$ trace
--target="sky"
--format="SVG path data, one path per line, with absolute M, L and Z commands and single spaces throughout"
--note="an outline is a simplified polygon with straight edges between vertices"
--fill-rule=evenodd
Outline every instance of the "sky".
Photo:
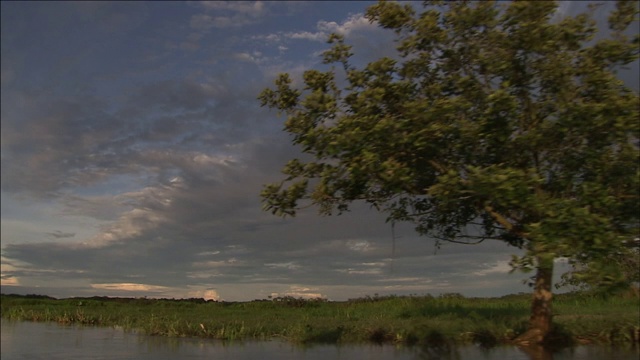
M 436 250 L 433 239 L 418 236 L 409 225 L 397 225 L 393 232 L 384 215 L 356 203 L 350 213 L 322 218 L 311 208 L 285 220 L 262 211 L 259 194 L 264 184 L 282 180 L 280 170 L 288 160 L 300 156 L 300 150 L 291 145 L 291 137 L 282 131 L 284 118 L 261 106 L 256 96 L 282 72 L 291 73 L 298 85 L 304 69 L 322 69 L 320 53 L 329 48 L 325 40 L 332 31 L 343 34 L 356 53 L 355 60 L 364 63 L 393 53 L 393 34 L 364 19 L 363 13 L 372 2 L 217 2 L 2 2 L 1 7 L 1 282 L 1 293 L 44 294 L 56 297 L 101 296 L 184 298 L 242 301 L 280 296 L 319 297 L 337 301 L 365 296 L 458 293 L 468 296 L 498 296 L 531 290 L 524 282 L 531 274 L 510 273 L 509 259 L 521 251 L 496 241 L 470 246 L 447 244 Z M 573 13 L 585 8 L 585 3 L 569 2 L 560 5 L 558 13 Z

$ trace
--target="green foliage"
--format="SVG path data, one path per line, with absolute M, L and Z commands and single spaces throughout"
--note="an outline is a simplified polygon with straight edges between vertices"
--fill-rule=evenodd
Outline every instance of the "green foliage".
M 280 110 L 287 118 L 284 128 L 313 160 L 306 162 L 294 158 L 284 169 L 284 181 L 266 186 L 261 194 L 265 209 L 277 214 L 294 216 L 299 208 L 315 204 L 323 214 L 346 211 L 353 201 L 365 201 L 388 214 L 389 221 L 410 221 L 419 233 L 447 241 L 481 241 L 494 238 L 525 249 L 527 254 L 511 263 L 524 269 L 539 266 L 541 259 L 564 257 L 588 263 L 600 272 L 597 282 L 620 283 L 619 269 L 606 260 L 621 249 L 638 224 L 640 212 L 639 97 L 616 77 L 616 69 L 638 59 L 638 37 L 631 39 L 624 32 L 638 17 L 637 1 L 619 2 L 610 19 L 610 33 L 596 41 L 596 24 L 588 13 L 553 21 L 558 4 L 548 1 L 497 2 L 425 2 L 423 12 L 417 12 L 409 5 L 382 1 L 367 10 L 366 17 L 397 34 L 397 57 L 376 59 L 360 69 L 350 63 L 351 49 L 342 36 L 332 35 L 328 41 L 334 46 L 323 54 L 325 63 L 340 63 L 328 71 L 309 70 L 303 75 L 304 89 L 293 89 L 288 74 L 279 75 L 274 89 L 266 89 L 259 97 L 263 105 Z
M 557 288 L 564 287 L 571 287 L 586 291 L 590 291 L 596 293 L 608 293 L 625 291 L 630 288 L 637 289 L 640 284 L 640 238 L 625 241 L 625 247 L 616 252 L 612 253 L 607 256 L 607 261 L 601 262 L 589 262 L 589 258 L 573 259 L 571 263 L 574 266 L 572 271 L 562 275 L 562 281 L 556 285 Z M 600 284 L 594 288 L 593 284 Z

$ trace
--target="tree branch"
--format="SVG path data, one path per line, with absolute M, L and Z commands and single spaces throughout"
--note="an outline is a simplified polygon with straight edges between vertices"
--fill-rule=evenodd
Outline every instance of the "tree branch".
M 527 238 L 528 234 L 524 232 L 517 230 L 515 226 L 506 218 L 499 213 L 494 210 L 490 205 L 485 205 L 484 209 L 491 217 L 508 231 L 518 236 L 518 237 Z

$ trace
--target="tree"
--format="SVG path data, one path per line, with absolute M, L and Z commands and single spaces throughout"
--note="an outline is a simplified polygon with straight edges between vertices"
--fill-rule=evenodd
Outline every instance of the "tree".
M 588 13 L 552 21 L 558 4 L 546 1 L 496 3 L 426 1 L 422 13 L 396 2 L 381 2 L 367 9 L 366 17 L 397 34 L 397 58 L 382 57 L 359 69 L 351 63 L 351 49 L 337 33 L 328 38 L 332 48 L 323 54 L 324 63 L 332 65 L 328 71 L 310 70 L 303 72 L 304 89 L 293 88 L 289 74 L 280 74 L 273 89 L 266 89 L 259 95 L 262 105 L 277 109 L 287 117 L 284 127 L 311 160 L 294 159 L 285 164 L 283 182 L 266 185 L 261 195 L 265 209 L 281 216 L 294 216 L 300 208 L 315 204 L 323 215 L 346 211 L 353 201 L 365 201 L 388 215 L 388 221 L 412 221 L 419 233 L 444 241 L 471 243 L 494 239 L 525 249 L 525 255 L 512 258 L 514 268 L 536 270 L 529 330 L 520 339 L 541 343 L 552 328 L 552 279 L 554 260 L 561 257 L 602 265 L 610 255 L 621 249 L 639 222 L 639 96 L 617 79 L 615 70 L 638 59 L 638 39 L 624 35 L 628 26 L 637 20 L 637 2 L 619 1 L 609 18 L 610 30 L 607 37 L 596 41 L 597 26 Z M 612 284 L 622 280 L 616 266 L 593 266 L 600 282 Z

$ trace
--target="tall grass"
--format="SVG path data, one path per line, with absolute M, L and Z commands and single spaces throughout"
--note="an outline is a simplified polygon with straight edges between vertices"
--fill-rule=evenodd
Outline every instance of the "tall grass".
M 368 297 L 342 302 L 332 302 L 286 298 L 245 302 L 206 302 L 201 299 L 175 300 L 162 299 L 84 298 L 63 299 L 41 298 L 2 295 L 0 299 L 2 319 L 38 321 L 54 321 L 59 323 L 122 327 L 127 330 L 140 331 L 149 334 L 179 337 L 187 336 L 231 340 L 280 338 L 299 343 L 388 343 L 438 346 L 473 343 L 488 347 L 508 343 L 526 330 L 531 295 L 515 295 L 499 298 L 465 298 L 459 295 L 451 294 L 442 296 Z M 580 294 L 558 295 L 554 302 L 555 337 L 563 343 L 592 343 L 637 344 L 640 330 L 639 299 L 635 296 L 597 297 Z

